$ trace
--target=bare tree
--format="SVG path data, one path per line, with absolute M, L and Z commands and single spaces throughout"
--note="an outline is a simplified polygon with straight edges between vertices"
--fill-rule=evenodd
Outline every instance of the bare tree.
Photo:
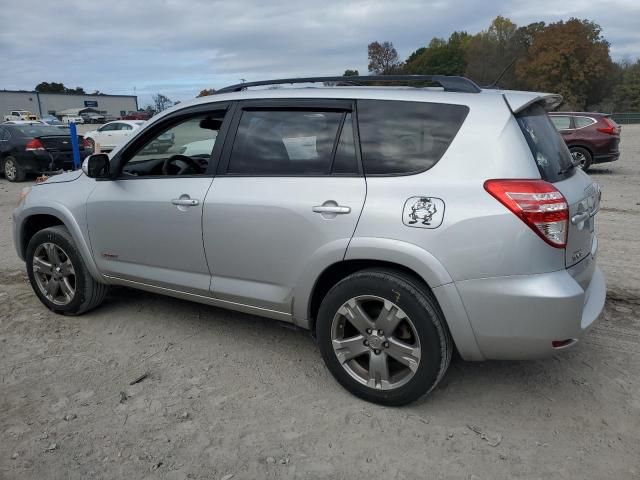
M 158 94 L 152 96 L 154 104 L 154 108 L 156 112 L 160 112 L 170 107 L 174 104 L 172 100 L 160 93 L 156 93 Z
M 390 74 L 397 73 L 401 67 L 401 62 L 399 61 L 398 54 L 392 43 L 387 41 L 380 43 L 376 41 L 369 44 L 368 47 L 368 58 L 369 60 L 368 71 L 379 75 L 382 74 Z

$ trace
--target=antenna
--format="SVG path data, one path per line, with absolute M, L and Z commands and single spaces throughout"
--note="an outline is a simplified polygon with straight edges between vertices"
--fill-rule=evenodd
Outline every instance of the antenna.
M 484 88 L 496 88 L 499 82 L 510 68 L 513 66 L 517 59 L 518 58 L 513 58 L 511 62 L 505 67 L 494 82 L 487 86 L 483 87 Z

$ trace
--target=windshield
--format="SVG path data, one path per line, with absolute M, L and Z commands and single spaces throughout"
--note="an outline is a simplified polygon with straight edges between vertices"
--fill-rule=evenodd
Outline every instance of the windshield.
M 54 135 L 65 135 L 65 130 L 58 127 L 39 125 L 34 125 L 26 126 L 17 127 L 17 129 L 23 137 L 34 137 Z
M 555 182 L 572 175 L 574 170 L 571 155 L 564 141 L 551 121 L 542 106 L 538 104 L 534 104 L 517 115 L 517 121 L 525 137 L 542 178 L 550 182 Z

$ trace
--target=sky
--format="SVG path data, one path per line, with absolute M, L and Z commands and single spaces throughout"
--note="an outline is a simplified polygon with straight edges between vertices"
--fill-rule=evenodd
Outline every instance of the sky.
M 4 2 L 0 11 L 0 89 L 33 89 L 40 81 L 61 82 L 70 87 L 82 86 L 85 90 L 116 94 L 138 94 L 140 106 L 151 103 L 151 96 L 159 91 L 173 100 L 192 99 L 202 88 L 216 88 L 246 80 L 319 75 L 341 75 L 345 69 L 358 69 L 361 74 L 367 74 L 367 44 L 372 41 L 393 41 L 402 60 L 435 37 L 448 37 L 453 30 L 464 30 L 472 34 L 486 29 L 497 15 L 506 16 L 520 26 L 537 21 L 552 22 L 573 17 L 591 19 L 602 26 L 604 36 L 611 44 L 611 55 L 615 60 L 640 58 L 640 0 L 506 0 L 502 1 L 438 0 L 349 1 L 345 0 L 301 1 L 219 0 L 14 0 Z

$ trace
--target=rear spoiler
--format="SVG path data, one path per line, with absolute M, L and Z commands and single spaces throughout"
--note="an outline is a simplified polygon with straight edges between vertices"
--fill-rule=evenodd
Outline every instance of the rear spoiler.
M 545 110 L 549 111 L 559 106 L 563 102 L 563 97 L 557 94 L 513 91 L 503 91 L 502 94 L 507 104 L 513 113 L 516 114 L 524 110 L 533 104 L 538 103 L 542 105 Z

